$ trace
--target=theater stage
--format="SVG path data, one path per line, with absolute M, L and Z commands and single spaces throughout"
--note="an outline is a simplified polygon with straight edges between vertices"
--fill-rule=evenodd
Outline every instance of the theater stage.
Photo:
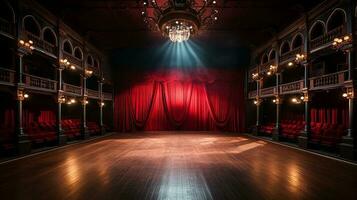
M 51 151 L 0 165 L 0 199 L 175 199 L 313 199 L 357 199 L 357 166 L 322 157 L 297 150 L 244 136 L 219 133 L 191 132 L 162 132 L 154 133 L 109 136 L 104 138 Z

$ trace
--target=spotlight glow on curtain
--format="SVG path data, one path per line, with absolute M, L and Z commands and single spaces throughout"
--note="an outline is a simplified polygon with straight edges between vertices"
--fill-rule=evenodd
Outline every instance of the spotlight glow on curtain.
M 134 77 L 128 77 L 131 83 L 122 88 L 118 89 L 115 98 L 115 124 L 118 131 L 155 130 L 200 130 L 204 131 L 209 130 L 236 131 L 235 132 L 243 131 L 244 127 L 244 106 L 243 83 L 243 73 L 232 71 L 206 70 L 202 71 L 198 70 L 184 70 L 172 69 L 159 72 L 153 72 L 142 75 L 143 80 L 133 80 Z

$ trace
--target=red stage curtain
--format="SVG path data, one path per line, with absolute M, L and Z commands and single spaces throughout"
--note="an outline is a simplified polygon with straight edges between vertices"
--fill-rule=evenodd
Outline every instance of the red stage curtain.
M 118 131 L 153 130 L 214 130 L 237 131 L 243 131 L 244 127 L 244 105 L 243 82 L 242 73 L 233 72 L 211 71 L 190 71 L 169 70 L 156 73 L 142 74 L 142 80 L 138 81 L 129 80 L 125 81 L 125 87 L 118 89 L 115 98 L 115 125 Z

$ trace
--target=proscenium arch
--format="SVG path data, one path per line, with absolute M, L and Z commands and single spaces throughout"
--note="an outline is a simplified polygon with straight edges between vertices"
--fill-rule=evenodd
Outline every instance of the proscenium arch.
M 30 15 L 27 15 L 23 18 L 22 23 L 22 28 L 27 31 L 28 31 L 33 34 L 39 37 L 41 37 L 41 27 L 39 23 L 34 16 Z M 36 27 L 27 27 L 27 25 L 29 26 L 33 25 Z M 30 29 L 34 28 L 37 30 L 32 30 Z M 26 24 L 28 23 L 34 23 L 32 24 Z M 29 20 L 31 21 L 28 21 Z
M 62 46 L 62 50 L 66 52 L 66 53 L 73 54 L 73 46 L 70 40 L 68 39 L 67 39 L 63 41 Z M 70 52 L 66 50 L 66 46 L 68 43 L 70 51 Z
M 320 36 L 325 34 L 326 32 L 326 26 L 324 22 L 320 20 L 318 20 L 314 22 L 309 31 L 309 36 L 311 40 L 315 39 Z M 321 28 L 324 30 L 322 30 L 322 34 L 315 37 L 316 36 L 312 37 L 312 33 L 317 26 L 320 26 L 321 24 Z
M 302 46 L 303 44 L 304 46 L 304 37 L 302 33 L 297 33 L 293 38 L 291 44 L 291 49 L 294 49 Z M 299 37 L 301 42 L 300 46 L 297 42 Z
M 290 51 L 291 50 L 291 46 L 289 41 L 285 40 L 281 45 L 280 48 L 280 52 L 279 50 L 280 54 L 281 55 L 282 55 Z
M 332 13 L 329 16 L 326 22 L 326 31 L 330 31 L 333 30 L 333 29 L 338 27 L 339 26 L 335 27 L 330 27 L 331 23 L 330 25 L 331 19 L 334 19 L 334 17 L 337 17 L 339 13 L 343 17 L 343 21 L 342 23 L 346 23 L 347 21 L 347 15 L 344 9 L 339 8 L 335 8 L 337 9 L 334 9 Z M 342 25 L 344 24 L 340 24 Z
M 83 60 L 83 52 L 81 48 L 77 46 L 74 48 L 74 56 L 79 59 L 82 60 Z
M 57 46 L 58 44 L 57 40 L 57 36 L 55 32 L 51 27 L 47 26 L 42 29 L 42 33 L 41 36 L 42 34 L 42 39 L 46 41 L 47 42 L 51 43 L 52 44 L 50 41 L 47 41 L 45 36 L 47 36 L 44 34 L 48 33 L 51 33 L 54 38 L 54 43 L 53 45 Z

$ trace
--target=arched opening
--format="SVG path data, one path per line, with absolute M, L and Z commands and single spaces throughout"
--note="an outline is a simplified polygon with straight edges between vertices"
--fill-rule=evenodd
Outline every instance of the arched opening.
M 38 23 L 33 16 L 26 16 L 23 21 L 24 25 L 24 29 L 28 32 L 36 36 L 40 37 L 40 27 Z
M 15 17 L 12 7 L 6 2 L 4 1 L 0 1 L 0 18 L 3 19 L 8 22 L 14 23 Z
M 324 35 L 325 29 L 325 24 L 324 26 L 323 22 L 319 21 L 317 22 L 313 25 L 313 26 L 310 31 L 310 39 L 313 40 L 318 38 L 319 37 Z
M 93 66 L 93 57 L 92 56 L 88 56 L 87 59 L 87 65 L 92 66 Z
M 280 52 L 282 56 L 283 55 L 289 52 L 290 50 L 290 45 L 286 40 L 281 46 Z
M 77 59 L 82 60 L 83 59 L 83 55 L 82 50 L 78 47 L 76 47 L 74 51 L 74 55 Z
M 94 61 L 94 67 L 98 69 L 99 67 L 99 62 L 96 58 Z
M 44 41 L 45 41 L 55 46 L 57 45 L 57 39 L 55 34 L 53 30 L 52 29 L 47 27 L 47 28 L 44 29 L 43 33 L 43 37 Z
M 73 48 L 71 43 L 67 40 L 67 42 L 66 40 L 63 44 L 63 49 L 66 53 L 71 54 L 72 54 L 73 50 L 72 51 Z
M 264 64 L 268 62 L 268 57 L 265 53 L 262 58 L 262 59 L 261 63 Z
M 302 46 L 303 44 L 303 36 L 301 34 L 297 34 L 299 35 L 296 35 L 292 42 L 292 49 L 296 49 Z
M 274 60 L 276 56 L 276 51 L 275 50 L 271 50 L 270 54 L 269 55 L 269 60 Z
M 346 21 L 346 15 L 344 11 L 345 10 L 340 9 L 336 9 L 330 16 L 328 19 L 327 24 L 327 31 L 330 31 L 335 29 L 339 27 L 344 25 Z

